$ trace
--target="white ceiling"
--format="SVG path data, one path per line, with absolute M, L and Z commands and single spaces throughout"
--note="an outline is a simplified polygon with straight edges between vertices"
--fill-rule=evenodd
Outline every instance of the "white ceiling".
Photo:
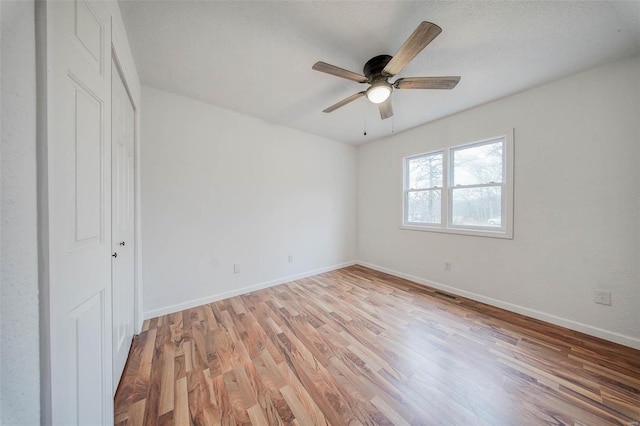
M 201 2 L 167 1 L 121 1 L 120 5 L 142 83 L 295 129 L 355 145 L 383 137 L 500 98 L 573 73 L 640 52 L 640 2 L 574 2 L 554 1 L 492 2 L 318 1 L 219 1 Z M 444 31 L 396 77 L 461 75 L 461 82 L 451 91 L 421 90 L 397 90 L 392 94 L 395 117 L 381 121 L 376 106 L 362 98 L 329 114 L 322 113 L 323 109 L 363 89 L 364 85 L 312 70 L 312 65 L 319 60 L 360 73 L 365 62 L 378 54 L 393 54 L 423 19 L 439 25 Z M 366 120 L 367 136 L 362 135 Z

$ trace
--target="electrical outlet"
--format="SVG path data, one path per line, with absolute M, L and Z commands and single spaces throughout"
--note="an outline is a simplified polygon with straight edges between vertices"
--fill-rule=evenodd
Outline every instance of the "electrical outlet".
M 611 299 L 611 292 L 609 291 L 598 290 L 594 290 L 594 302 L 598 304 L 601 304 L 610 306 L 612 304 Z
M 234 264 L 234 273 L 240 273 L 240 264 Z
M 288 255 L 288 263 L 293 263 L 293 257 L 292 255 Z
M 445 262 L 444 265 L 444 270 L 447 271 L 451 271 L 452 265 L 452 263 L 450 262 Z

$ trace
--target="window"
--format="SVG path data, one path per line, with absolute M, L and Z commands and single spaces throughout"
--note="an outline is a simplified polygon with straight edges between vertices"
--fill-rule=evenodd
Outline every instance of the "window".
M 513 131 L 505 135 L 447 149 L 404 158 L 403 195 L 403 213 L 402 228 L 506 238 L 512 238 L 513 174 Z
M 419 224 L 441 224 L 443 172 L 443 154 L 440 152 L 420 156 L 407 159 L 407 191 L 406 200 L 407 222 Z

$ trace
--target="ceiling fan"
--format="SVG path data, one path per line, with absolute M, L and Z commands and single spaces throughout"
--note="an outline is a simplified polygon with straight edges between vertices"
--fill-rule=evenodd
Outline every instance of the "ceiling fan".
M 360 83 L 366 83 L 370 85 L 368 89 L 357 93 L 327 108 L 322 112 L 329 113 L 365 95 L 373 103 L 378 104 L 381 120 L 393 116 L 393 111 L 390 96 L 394 88 L 399 89 L 453 89 L 460 80 L 460 76 L 430 77 L 417 77 L 401 78 L 392 83 L 387 80 L 402 71 L 407 64 L 433 40 L 439 35 L 442 30 L 439 26 L 429 22 L 422 21 L 393 57 L 388 55 L 380 55 L 372 58 L 364 64 L 363 75 L 323 62 L 316 62 L 311 69 L 340 77 Z

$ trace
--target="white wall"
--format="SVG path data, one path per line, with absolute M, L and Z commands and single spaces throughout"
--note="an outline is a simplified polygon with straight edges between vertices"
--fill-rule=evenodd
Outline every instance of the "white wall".
M 0 85 L 1 123 L 0 179 L 1 183 L 0 238 L 1 279 L 0 305 L 0 424 L 36 425 L 40 422 L 39 377 L 39 341 L 36 191 L 36 130 L 35 44 L 34 1 L 2 2 L 0 3 L 1 31 L 0 55 L 1 73 Z
M 282 127 L 220 108 L 143 86 L 142 105 L 142 194 L 144 305 L 146 317 L 154 316 L 246 291 L 257 286 L 355 260 L 355 196 L 356 160 L 354 147 Z M 240 263 L 241 272 L 234 275 L 233 266 Z M 288 263 L 288 255 L 293 255 L 294 263 Z
M 358 148 L 358 257 L 363 262 L 474 298 L 592 334 L 640 348 L 640 229 L 640 60 L 635 58 L 590 70 L 423 126 Z M 399 229 L 401 202 L 401 158 L 405 156 L 496 135 L 508 128 L 515 128 L 515 228 L 513 240 L 452 235 Z M 597 305 L 592 301 L 594 288 L 613 291 L 613 306 Z M 452 272 L 444 272 L 444 261 L 452 261 Z

